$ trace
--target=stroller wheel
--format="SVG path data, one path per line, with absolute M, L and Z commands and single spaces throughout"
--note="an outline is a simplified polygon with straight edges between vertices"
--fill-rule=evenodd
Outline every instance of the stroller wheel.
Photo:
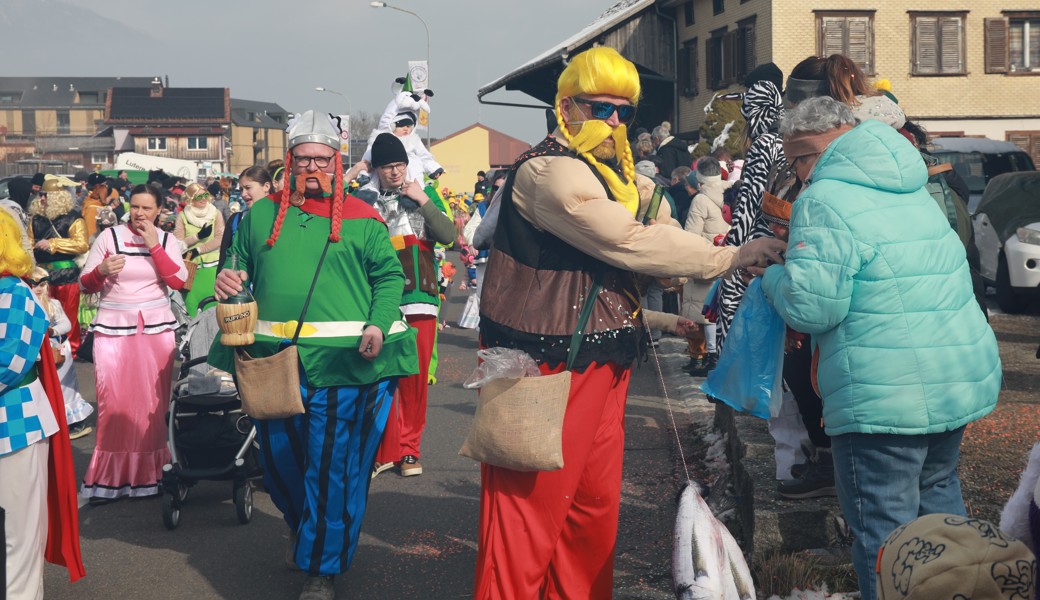
M 176 499 L 173 494 L 164 494 L 162 498 L 162 509 L 163 523 L 168 530 L 172 530 L 178 527 L 180 519 L 180 509 Z
M 253 487 L 252 483 L 247 483 L 234 489 L 234 501 L 239 522 L 244 525 L 250 523 L 253 510 Z
M 182 482 L 178 482 L 177 489 L 177 495 L 178 505 L 186 502 L 188 498 L 190 488 L 186 484 Z

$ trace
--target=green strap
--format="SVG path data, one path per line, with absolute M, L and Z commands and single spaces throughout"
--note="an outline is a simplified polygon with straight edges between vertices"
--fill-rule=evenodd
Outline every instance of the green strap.
M 61 269 L 76 268 L 77 266 L 75 262 L 71 260 L 63 260 L 47 263 L 40 263 L 44 268 L 49 269 Z
M 655 185 L 654 191 L 649 204 L 647 210 L 642 219 L 643 225 L 648 225 L 649 221 L 657 218 L 661 202 L 664 192 L 664 188 L 659 185 Z
M 595 274 L 593 283 L 592 283 L 584 300 L 576 328 L 572 335 L 566 367 L 568 371 L 571 369 L 578 354 L 582 341 L 585 327 L 590 319 L 591 313 L 594 307 L 596 297 L 602 288 L 602 282 L 603 276 L 601 271 Z

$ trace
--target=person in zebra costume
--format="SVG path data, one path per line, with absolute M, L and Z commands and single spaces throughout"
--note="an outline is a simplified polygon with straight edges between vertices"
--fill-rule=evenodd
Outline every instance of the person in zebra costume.
M 726 239 L 725 246 L 739 246 L 753 239 L 772 236 L 767 223 L 762 219 L 761 202 L 771 173 L 788 169 L 778 128 L 784 113 L 784 107 L 778 84 L 768 79 L 753 82 L 744 96 L 741 112 L 747 122 L 746 134 L 751 143 L 746 155 L 739 193 L 732 220 L 732 227 Z M 728 330 L 747 285 L 741 272 L 735 272 L 722 280 L 719 290 L 719 314 L 716 333 L 717 347 L 720 352 Z

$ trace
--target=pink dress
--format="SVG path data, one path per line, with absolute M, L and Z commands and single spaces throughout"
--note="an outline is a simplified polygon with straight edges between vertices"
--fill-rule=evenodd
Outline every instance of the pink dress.
M 81 280 L 83 288 L 100 285 L 99 311 L 94 322 L 94 357 L 98 410 L 96 446 L 85 476 L 80 495 L 87 497 L 116 498 L 124 496 L 145 496 L 157 494 L 163 466 L 170 461 L 164 416 L 170 396 L 175 353 L 174 329 L 176 321 L 169 305 L 168 286 L 179 290 L 187 275 L 176 238 L 168 233 L 159 232 L 161 248 L 150 251 L 142 238 L 136 235 L 124 224 L 99 235 L 90 251 Z M 104 258 L 115 254 L 126 255 L 125 266 L 120 273 L 102 279 L 95 269 Z

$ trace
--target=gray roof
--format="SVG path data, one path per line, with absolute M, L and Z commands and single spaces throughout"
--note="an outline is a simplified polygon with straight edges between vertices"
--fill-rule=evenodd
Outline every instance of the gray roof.
M 236 125 L 256 128 L 277 129 L 283 129 L 287 126 L 288 112 L 279 105 L 275 103 L 238 99 L 231 98 L 231 120 Z
M 163 88 L 161 96 L 152 98 L 150 88 L 136 88 L 116 87 L 112 89 L 105 121 L 130 123 L 164 121 L 187 122 L 225 122 L 230 120 L 228 88 Z
M 113 87 L 147 88 L 154 78 L 150 77 L 0 77 L 0 96 L 11 94 L 21 95 L 16 101 L 9 103 L 0 103 L 0 106 L 17 106 L 21 108 L 59 108 L 83 106 L 103 107 L 105 103 L 104 93 Z M 77 92 L 94 92 L 97 97 L 80 97 L 81 103 L 75 102 Z

